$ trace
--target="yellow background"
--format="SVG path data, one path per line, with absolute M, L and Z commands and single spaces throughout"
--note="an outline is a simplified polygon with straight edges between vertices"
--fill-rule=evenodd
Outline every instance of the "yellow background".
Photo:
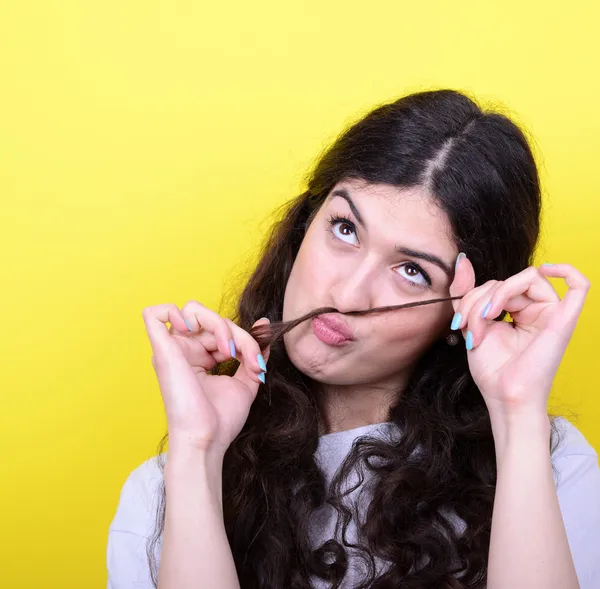
M 0 587 L 14 589 L 89 589 L 105 587 L 106 534 L 125 478 L 132 469 L 152 454 L 166 426 L 141 313 L 144 306 L 197 299 L 217 309 L 224 291 L 237 285 L 268 226 L 267 216 L 274 207 L 301 190 L 303 176 L 318 153 L 346 125 L 378 103 L 411 91 L 449 86 L 502 106 L 535 136 L 546 200 L 542 261 L 572 263 L 600 285 L 600 181 L 597 169 L 600 152 L 598 4 L 593 2 L 504 1 L 359 2 L 311 0 L 296 2 L 86 1 L 3 0 L 0 11 L 0 253 L 2 257 L 1 432 L 8 446 L 3 453 Z M 600 299 L 594 287 L 556 381 L 556 403 L 580 416 L 576 424 L 596 448 L 600 449 L 600 403 L 597 352 L 600 335 Z

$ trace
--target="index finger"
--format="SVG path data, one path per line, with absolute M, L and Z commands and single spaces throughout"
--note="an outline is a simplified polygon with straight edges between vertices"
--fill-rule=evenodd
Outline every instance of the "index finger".
M 545 264 L 540 267 L 540 271 L 547 277 L 563 278 L 568 287 L 568 289 L 560 303 L 564 311 L 564 317 L 571 321 L 576 321 L 581 311 L 588 292 L 591 287 L 590 281 L 579 271 L 570 264 Z
M 455 273 L 454 278 L 450 286 L 450 296 L 464 296 L 475 287 L 476 279 L 474 269 L 470 261 L 462 251 L 457 258 Z M 460 299 L 452 301 L 453 309 L 456 311 L 460 303 Z
M 142 315 L 151 345 L 154 351 L 159 352 L 167 352 L 166 346 L 171 342 L 171 335 L 166 325 L 167 322 L 172 323 L 172 319 L 175 315 L 176 304 L 167 303 L 143 308 Z
M 194 331 L 199 327 L 208 331 L 214 335 L 216 339 L 218 349 L 224 356 L 229 357 L 230 351 L 230 340 L 232 336 L 229 327 L 225 318 L 202 304 L 196 300 L 191 300 L 187 302 L 182 311 L 191 321 L 191 326 Z

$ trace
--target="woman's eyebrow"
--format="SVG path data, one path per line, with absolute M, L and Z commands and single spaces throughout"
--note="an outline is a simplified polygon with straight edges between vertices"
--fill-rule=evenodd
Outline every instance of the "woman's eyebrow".
M 354 203 L 351 198 L 347 190 L 342 188 L 338 188 L 331 193 L 330 196 L 331 199 L 336 196 L 341 197 L 346 200 L 353 214 L 357 220 L 363 228 L 367 229 L 366 225 L 363 219 Z
M 452 278 L 454 273 L 449 265 L 448 265 L 435 255 L 420 251 L 414 250 L 407 248 L 398 246 L 394 250 L 405 255 L 425 260 L 434 264 L 441 268 L 448 276 L 448 277 Z

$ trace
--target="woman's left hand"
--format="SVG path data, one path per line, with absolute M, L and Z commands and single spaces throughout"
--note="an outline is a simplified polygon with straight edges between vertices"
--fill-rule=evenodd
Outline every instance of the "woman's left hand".
M 453 302 L 455 312 L 462 314 L 453 327 L 461 330 L 466 341 L 469 366 L 473 378 L 484 398 L 490 414 L 497 413 L 508 415 L 533 412 L 546 414 L 548 398 L 556 372 L 577 324 L 590 284 L 584 275 L 568 264 L 533 266 L 503 281 L 489 281 L 475 288 L 475 276 L 472 264 L 467 258 L 461 258 L 450 291 L 451 296 L 464 295 L 462 299 Z M 563 278 L 569 288 L 562 301 L 547 277 Z M 493 321 L 504 311 L 508 311 L 514 321 Z

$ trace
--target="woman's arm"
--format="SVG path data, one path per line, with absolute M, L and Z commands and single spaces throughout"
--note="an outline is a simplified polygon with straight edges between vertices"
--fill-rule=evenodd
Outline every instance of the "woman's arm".
M 547 415 L 522 415 L 491 419 L 495 442 L 497 465 L 497 483 L 493 514 L 488 569 L 488 589 L 530 589 L 537 586 L 546 589 L 580 589 L 577 578 L 558 501 L 551 463 L 550 446 L 550 423 Z
M 455 316 L 451 327 L 462 331 L 467 345 L 469 369 L 490 413 L 497 460 L 497 483 L 493 514 L 488 569 L 488 589 L 578 589 L 579 585 L 558 500 L 550 453 L 550 423 L 547 414 L 548 400 L 556 374 L 577 323 L 590 286 L 590 281 L 570 264 L 544 264 L 540 267 L 531 266 L 504 280 L 491 280 L 475 288 L 475 269 L 467 258 L 459 256 L 450 295 L 463 297 L 459 302 L 453 301 Z M 549 278 L 563 278 L 568 288 L 562 299 L 550 283 Z M 505 311 L 510 314 L 510 321 L 501 320 Z
M 224 527 L 222 500 L 222 455 L 170 441 L 167 463 L 165 467 L 166 507 L 164 533 L 158 581 L 158 589 L 202 589 L 208 587 L 218 587 L 222 589 L 240 589 L 234 562 Z

